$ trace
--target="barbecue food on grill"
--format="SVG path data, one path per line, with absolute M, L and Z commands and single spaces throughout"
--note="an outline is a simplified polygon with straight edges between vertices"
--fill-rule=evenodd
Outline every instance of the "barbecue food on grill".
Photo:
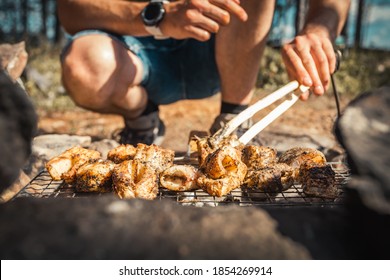
M 127 144 L 123 144 L 109 151 L 107 155 L 107 159 L 112 161 L 115 163 L 119 163 L 124 161 L 133 159 L 136 153 L 136 147 L 132 146 L 134 145 Z
M 81 166 L 76 172 L 75 180 L 73 184 L 77 192 L 108 192 L 112 191 L 112 173 L 115 165 L 112 161 L 100 159 L 93 162 L 86 163 Z
M 242 184 L 247 172 L 247 167 L 241 160 L 241 152 L 230 145 L 226 145 L 219 148 L 214 152 L 208 155 L 204 163 L 202 170 L 204 174 L 198 178 L 197 183 L 204 190 L 211 195 L 222 196 L 237 188 Z
M 243 148 L 242 153 L 242 161 L 247 165 L 248 169 L 259 169 L 269 167 L 270 165 L 274 165 L 277 161 L 277 153 L 275 149 L 263 146 L 248 145 Z
M 84 164 L 90 161 L 96 160 L 101 158 L 101 155 L 98 151 L 86 149 L 81 147 L 74 147 L 67 150 L 58 156 L 53 158 L 46 163 L 46 168 L 53 180 L 64 180 L 68 183 L 72 183 L 74 181 L 77 169 Z
M 306 162 L 301 165 L 300 172 L 300 176 L 303 190 L 306 195 L 311 196 L 327 198 L 336 198 L 339 193 L 337 186 L 335 184 L 335 173 L 332 168 L 328 165 L 317 164 L 312 162 Z
M 292 168 L 286 164 L 281 163 L 277 163 L 260 169 L 252 169 L 248 171 L 244 181 L 244 183 L 247 187 L 261 190 L 265 192 L 274 193 L 281 192 L 289 188 L 293 185 L 294 181 L 292 176 L 293 172 L 293 168 Z
M 198 157 L 199 167 L 202 168 L 208 155 L 214 152 L 219 148 L 226 146 L 236 147 L 240 150 L 242 148 L 242 144 L 241 143 L 240 144 L 236 135 L 232 135 L 222 139 L 221 141 L 217 142 L 215 138 L 211 137 L 207 137 L 199 138 L 197 140 L 197 145 Z
M 208 155 L 203 166 L 203 170 L 206 175 L 212 179 L 219 179 L 231 175 L 236 175 L 241 178 L 244 178 L 247 170 L 247 168 L 241 160 L 241 152 L 229 145 L 225 145 L 218 149 L 214 152 Z
M 281 155 L 279 159 L 279 163 L 284 163 L 290 165 L 294 169 L 293 174 L 294 182 L 299 183 L 301 182 L 299 174 L 300 174 L 300 168 L 303 163 L 310 162 L 314 164 L 321 165 L 326 165 L 326 159 L 323 153 L 315 149 L 307 148 L 296 147 L 288 150 Z
M 159 173 L 169 167 L 173 164 L 174 156 L 174 151 L 168 149 L 164 149 L 158 146 L 153 144 L 149 146 L 145 144 L 139 143 L 136 148 L 136 152 L 134 156 L 134 160 L 137 160 L 149 166 L 155 170 Z
M 113 171 L 112 177 L 114 190 L 120 198 L 124 199 L 139 198 L 151 200 L 156 198 L 158 190 L 157 178 L 157 174 L 155 170 L 148 165 L 143 163 L 138 160 L 129 160 L 121 163 L 116 166 Z
M 165 188 L 174 191 L 188 191 L 193 190 L 198 188 L 196 181 L 200 174 L 198 170 L 194 167 L 190 165 L 174 165 L 164 170 L 160 175 L 160 184 Z
M 204 175 L 201 175 L 197 180 L 197 184 L 205 191 L 210 195 L 220 197 L 225 195 L 229 193 L 233 190 L 240 187 L 242 181 L 236 176 L 228 176 L 224 178 L 218 179 L 211 179 Z
M 335 187 L 335 174 L 330 165 L 327 165 L 325 156 L 319 151 L 311 148 L 292 148 L 284 153 L 280 158 L 278 162 L 283 162 L 289 165 L 294 169 L 293 174 L 294 182 L 302 185 L 305 194 L 320 197 L 333 198 L 337 197 L 338 193 L 337 185 Z

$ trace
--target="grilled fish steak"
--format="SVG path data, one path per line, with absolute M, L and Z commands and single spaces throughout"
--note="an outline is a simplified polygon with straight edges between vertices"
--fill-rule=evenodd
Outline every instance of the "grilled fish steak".
M 103 193 L 112 191 L 112 173 L 115 165 L 112 161 L 100 159 L 94 162 L 88 163 L 83 164 L 76 172 L 76 176 L 74 184 L 73 184 L 77 192 L 99 192 Z
M 240 187 L 247 173 L 247 167 L 241 160 L 241 152 L 230 145 L 226 145 L 217 149 L 216 151 L 209 154 L 205 160 L 202 170 L 204 174 L 198 178 L 197 183 L 201 188 L 211 195 L 218 196 L 222 196 L 227 194 L 234 189 Z
M 294 170 L 286 164 L 278 163 L 270 166 L 259 169 L 252 169 L 248 171 L 243 184 L 249 188 L 263 190 L 261 191 L 272 193 L 277 193 L 286 190 L 292 186 L 294 182 L 292 175 Z
M 300 176 L 303 190 L 306 195 L 311 196 L 327 198 L 334 199 L 339 195 L 339 191 L 335 183 L 335 173 L 331 167 L 332 166 L 326 165 L 316 164 L 311 162 L 307 162 L 302 164 L 300 170 Z
M 134 160 L 137 160 L 147 165 L 153 169 L 160 173 L 167 168 L 173 165 L 174 155 L 174 150 L 165 149 L 153 144 L 149 146 L 145 144 L 139 143 L 136 148 L 136 152 L 134 156 Z
M 174 165 L 169 167 L 163 171 L 160 175 L 160 184 L 165 188 L 174 191 L 187 191 L 194 190 L 198 188 L 196 181 L 199 176 L 200 172 L 194 167 L 190 165 Z
M 58 156 L 55 157 L 48 161 L 45 166 L 53 180 L 64 180 L 71 185 L 75 179 L 77 169 L 87 162 L 93 161 L 101 158 L 101 155 L 98 151 L 86 149 L 81 147 L 74 147 L 67 150 Z
M 114 190 L 120 198 L 124 199 L 139 198 L 150 200 L 156 198 L 158 192 L 157 175 L 156 171 L 148 165 L 138 160 L 128 160 L 116 165 L 114 169 L 112 174 L 113 186 Z
M 310 162 L 317 165 L 321 166 L 326 166 L 326 159 L 323 153 L 315 149 L 307 148 L 296 147 L 288 150 L 281 155 L 278 162 L 280 163 L 284 163 L 288 165 L 293 168 L 293 174 L 294 182 L 298 184 L 301 183 L 300 176 L 300 168 L 303 163 Z
M 211 179 L 204 175 L 201 175 L 197 180 L 197 184 L 205 191 L 209 194 L 213 196 L 221 197 L 229 193 L 233 190 L 240 187 L 242 182 L 237 176 L 229 176 L 224 178 L 218 179 Z
M 242 153 L 242 161 L 246 164 L 249 169 L 258 169 L 265 168 L 271 165 L 274 165 L 277 161 L 277 152 L 275 149 L 263 146 L 248 145 L 243 148 Z
M 137 148 L 132 145 L 128 144 L 122 144 L 113 149 L 109 151 L 107 155 L 107 159 L 112 161 L 115 163 L 119 163 L 124 161 L 133 159 L 135 155 L 137 150 L 135 149 Z
M 236 135 L 232 135 L 224 138 L 220 141 L 218 142 L 212 137 L 208 137 L 198 138 L 196 144 L 197 142 L 198 159 L 199 167 L 202 168 L 208 155 L 214 152 L 219 148 L 226 146 L 236 147 L 239 151 L 243 146 L 241 143 L 240 144 Z

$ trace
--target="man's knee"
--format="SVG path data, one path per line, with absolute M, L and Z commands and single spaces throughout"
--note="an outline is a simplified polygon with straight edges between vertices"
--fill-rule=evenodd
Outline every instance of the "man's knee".
M 121 77 L 121 68 L 127 56 L 127 51 L 123 46 L 119 46 L 119 43 L 104 35 L 91 35 L 81 37 L 75 40 L 65 54 L 63 58 L 62 67 L 62 77 L 64 85 L 69 94 L 77 105 L 91 109 L 101 110 L 110 103 L 113 96 L 118 89 L 118 85 L 127 83 L 127 87 L 132 85 L 132 80 L 120 81 Z

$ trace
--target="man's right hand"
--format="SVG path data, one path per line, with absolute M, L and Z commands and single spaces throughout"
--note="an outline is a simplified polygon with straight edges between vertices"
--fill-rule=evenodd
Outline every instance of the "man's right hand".
M 248 16 L 244 9 L 240 5 L 240 0 L 184 0 L 182 1 L 172 2 L 166 5 L 166 14 L 164 20 L 160 23 L 160 27 L 164 35 L 177 39 L 193 38 L 200 41 L 206 41 L 210 38 L 212 33 L 217 33 L 221 26 L 225 26 L 229 24 L 231 16 L 235 16 L 243 22 L 247 20 Z

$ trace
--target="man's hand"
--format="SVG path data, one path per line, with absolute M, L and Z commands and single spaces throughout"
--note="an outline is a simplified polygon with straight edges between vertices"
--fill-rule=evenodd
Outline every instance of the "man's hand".
M 232 16 L 236 16 L 241 21 L 246 21 L 248 16 L 244 9 L 240 5 L 240 0 L 187 0 L 185 1 L 171 2 L 166 8 L 167 12 L 165 17 L 160 26 L 164 35 L 177 39 L 193 38 L 202 41 L 207 41 L 210 37 L 212 33 L 217 33 L 221 26 L 225 26 L 229 24 Z
M 317 95 L 323 95 L 329 87 L 330 79 L 330 75 L 335 71 L 336 63 L 336 58 L 332 44 L 329 38 L 322 33 L 309 32 L 307 33 L 303 33 L 295 38 L 292 42 L 283 46 L 282 55 L 288 73 L 291 80 L 296 80 L 301 84 L 311 88 L 312 92 Z M 309 91 L 301 95 L 301 100 L 307 100 L 309 96 Z

